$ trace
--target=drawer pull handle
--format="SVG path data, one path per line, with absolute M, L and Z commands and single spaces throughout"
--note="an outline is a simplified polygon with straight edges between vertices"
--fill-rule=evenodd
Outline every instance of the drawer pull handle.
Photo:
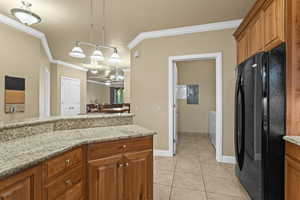
M 119 164 L 118 167 L 121 168 L 125 165 L 122 164 Z
M 68 160 L 65 160 L 65 162 L 68 166 L 70 163 L 70 159 L 66 159 Z
M 125 163 L 125 167 L 128 167 L 129 165 L 129 163 Z
M 72 185 L 72 180 L 69 179 L 64 182 L 68 185 Z

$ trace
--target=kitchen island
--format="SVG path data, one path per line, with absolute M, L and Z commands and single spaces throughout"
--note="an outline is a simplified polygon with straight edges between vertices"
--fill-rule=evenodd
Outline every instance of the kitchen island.
M 66 200 L 81 199 L 109 200 L 122 198 L 133 199 L 153 199 L 153 138 L 154 132 L 132 124 L 133 114 L 114 114 L 112 115 L 101 115 L 83 116 L 28 120 L 0 125 L 0 199 L 31 200 L 38 200 L 43 199 L 47 200 L 62 199 Z

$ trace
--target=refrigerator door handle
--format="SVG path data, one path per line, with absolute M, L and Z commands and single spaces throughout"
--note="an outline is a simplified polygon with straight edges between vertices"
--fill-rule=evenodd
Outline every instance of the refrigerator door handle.
M 240 76 L 237 83 L 236 90 L 236 102 L 235 106 L 236 106 L 235 112 L 236 118 L 235 137 L 235 146 L 237 162 L 240 169 L 241 170 L 243 166 L 244 159 L 245 143 L 245 104 L 244 89 L 242 83 L 242 77 Z M 238 122 L 239 103 L 241 103 L 241 127 L 240 124 Z M 241 136 L 240 140 L 241 142 L 241 144 L 239 144 L 239 136 L 238 132 L 240 132 Z M 239 95 L 241 95 L 241 102 L 239 102 Z

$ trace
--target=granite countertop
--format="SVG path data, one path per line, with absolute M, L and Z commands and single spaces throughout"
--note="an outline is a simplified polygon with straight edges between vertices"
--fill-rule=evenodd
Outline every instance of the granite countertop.
M 294 144 L 300 146 L 300 136 L 284 136 L 283 138 L 284 140 Z
M 4 129 L 15 128 L 28 125 L 32 125 L 50 122 L 55 122 L 60 120 L 89 119 L 113 118 L 118 117 L 118 118 L 123 117 L 127 117 L 134 116 L 134 114 L 128 113 L 116 113 L 114 114 L 90 114 L 71 116 L 59 116 L 55 117 L 37 118 L 33 118 L 22 120 L 18 120 L 10 121 L 6 122 L 0 121 L 0 131 Z
M 83 144 L 117 140 L 120 139 L 155 135 L 155 132 L 146 129 L 136 125 L 124 125 L 122 126 L 100 127 L 96 128 L 80 129 L 69 130 L 49 132 L 5 142 L 0 144 L 0 179 L 7 177 L 41 162 L 61 153 Z

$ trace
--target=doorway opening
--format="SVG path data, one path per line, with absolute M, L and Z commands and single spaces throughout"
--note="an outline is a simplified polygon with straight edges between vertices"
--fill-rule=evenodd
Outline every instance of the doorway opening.
M 176 63 L 180 62 L 195 61 L 199 60 L 200 61 L 210 60 L 215 62 L 215 65 L 213 65 L 215 68 L 215 122 L 216 122 L 215 126 L 216 130 L 215 138 L 216 160 L 221 163 L 223 159 L 222 150 L 222 53 L 212 53 L 210 54 L 200 54 L 179 56 L 175 56 L 169 57 L 169 148 L 168 155 L 171 156 L 176 155 L 177 146 L 178 140 L 178 118 L 177 111 L 178 113 L 177 96 L 177 89 L 185 86 L 178 86 L 178 67 Z M 190 90 L 197 91 L 197 87 L 194 86 L 194 90 L 192 86 Z M 198 99 L 190 99 L 191 103 L 192 103 Z

